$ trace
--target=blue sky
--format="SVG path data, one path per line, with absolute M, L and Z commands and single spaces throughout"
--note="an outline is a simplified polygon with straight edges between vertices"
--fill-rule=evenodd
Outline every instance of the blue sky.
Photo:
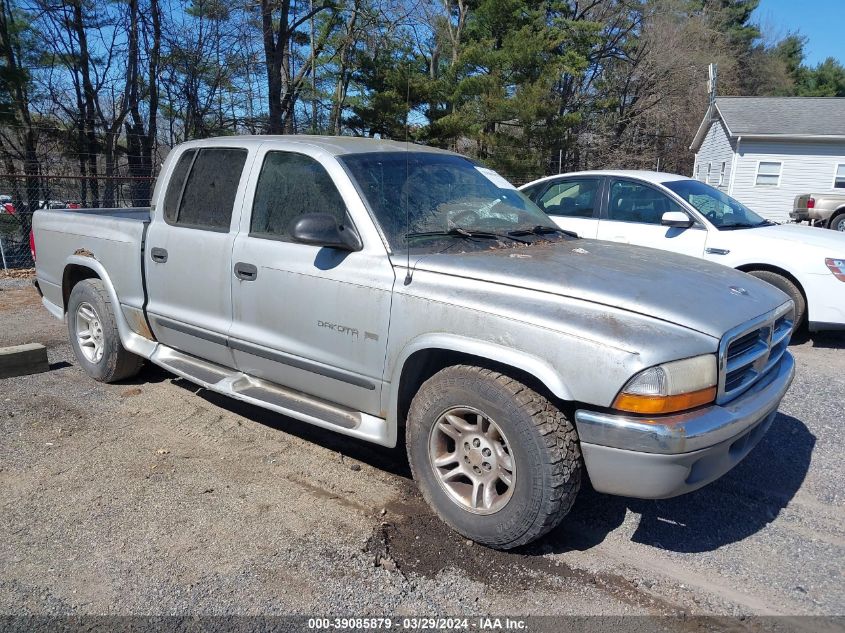
M 845 64 L 845 0 L 761 0 L 759 7 L 755 12 L 754 17 L 766 30 L 773 29 L 773 34 L 779 38 L 790 32 L 798 32 L 808 38 L 805 48 L 805 57 L 807 65 L 814 66 L 828 57 L 833 57 Z

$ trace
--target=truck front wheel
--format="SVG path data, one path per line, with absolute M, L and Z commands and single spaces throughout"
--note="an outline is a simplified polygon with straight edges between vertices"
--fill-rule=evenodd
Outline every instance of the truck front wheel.
M 498 549 L 509 549 L 531 542 L 554 528 L 570 510 L 580 486 L 582 464 L 576 432 L 572 424 L 552 402 L 524 384 L 501 373 L 473 366 L 459 365 L 444 369 L 425 382 L 412 401 L 407 422 L 407 451 L 412 472 L 426 501 L 445 522 L 462 535 L 479 543 Z
M 67 320 L 69 339 L 78 362 L 90 377 L 98 381 L 107 383 L 116 382 L 136 375 L 143 364 L 142 358 L 127 351 L 121 343 L 110 298 L 103 282 L 98 279 L 85 279 L 74 286 L 68 299 Z

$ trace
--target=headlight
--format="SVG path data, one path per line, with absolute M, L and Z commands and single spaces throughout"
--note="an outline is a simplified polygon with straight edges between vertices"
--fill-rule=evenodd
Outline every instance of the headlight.
M 715 355 L 709 354 L 663 364 L 643 370 L 632 378 L 621 391 L 613 402 L 613 408 L 623 411 L 647 414 L 659 414 L 675 412 L 714 402 L 717 391 L 717 361 Z
M 845 259 L 826 258 L 825 263 L 830 271 L 834 274 L 835 277 L 841 281 L 845 281 Z

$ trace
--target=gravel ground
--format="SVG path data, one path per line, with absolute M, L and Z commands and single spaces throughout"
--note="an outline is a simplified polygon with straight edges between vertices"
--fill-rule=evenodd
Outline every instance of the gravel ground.
M 152 366 L 128 383 L 104 386 L 87 378 L 74 360 L 63 325 L 48 315 L 26 280 L 0 279 L 0 346 L 42 341 L 48 348 L 51 372 L 0 382 L 0 613 L 27 614 L 496 614 L 845 615 L 845 476 L 841 427 L 845 386 L 845 335 L 818 335 L 792 345 L 799 372 L 770 431 L 748 458 L 720 481 L 685 497 L 653 502 L 605 496 L 586 488 L 561 527 L 537 543 L 513 553 L 496 552 L 465 541 L 443 526 L 424 505 L 411 480 L 402 448 L 391 451 L 332 434 L 201 390 Z

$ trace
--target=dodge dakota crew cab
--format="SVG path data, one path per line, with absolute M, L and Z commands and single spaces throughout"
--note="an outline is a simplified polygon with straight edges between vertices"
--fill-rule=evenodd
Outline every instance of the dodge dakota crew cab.
M 795 363 L 787 349 L 794 311 L 792 301 L 778 289 L 748 275 L 710 262 L 634 246 L 580 239 L 563 230 L 501 176 L 459 155 L 429 148 L 372 139 L 256 135 L 188 142 L 173 149 L 163 165 L 150 209 L 37 211 L 34 222 L 38 285 L 46 309 L 66 323 L 79 365 L 97 381 L 117 381 L 135 374 L 146 359 L 198 385 L 314 425 L 392 448 L 403 436 L 411 468 L 425 499 L 444 521 L 466 537 L 496 548 L 511 548 L 534 540 L 554 527 L 571 508 L 585 472 L 600 493 L 659 499 L 692 491 L 723 475 L 748 454 L 766 432 L 793 377 Z

